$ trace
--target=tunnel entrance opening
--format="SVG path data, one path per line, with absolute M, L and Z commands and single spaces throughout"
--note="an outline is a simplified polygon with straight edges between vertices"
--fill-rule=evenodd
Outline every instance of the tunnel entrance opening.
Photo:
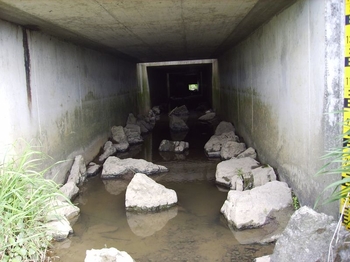
M 190 61 L 179 61 L 155 63 L 145 63 L 139 64 L 143 69 L 143 73 L 140 75 L 141 70 L 139 68 L 139 78 L 140 90 L 148 90 L 149 96 L 148 100 L 148 105 L 150 108 L 161 105 L 164 110 L 169 111 L 178 106 L 186 105 L 189 110 L 194 110 L 198 108 L 205 109 L 213 108 L 213 103 L 212 90 L 214 85 L 213 81 L 215 72 L 212 70 L 214 69 L 213 64 L 216 60 L 192 60 Z

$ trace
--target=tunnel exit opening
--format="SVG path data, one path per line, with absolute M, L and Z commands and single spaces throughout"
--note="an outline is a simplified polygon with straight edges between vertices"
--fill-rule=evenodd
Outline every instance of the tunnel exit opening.
M 177 61 L 166 62 L 142 63 L 138 64 L 138 79 L 140 95 L 140 101 L 141 111 L 145 112 L 154 106 L 160 106 L 169 111 L 178 106 L 185 105 L 188 109 L 193 110 L 199 108 L 213 108 L 213 88 L 218 85 L 214 81 L 217 77 L 216 66 L 212 65 L 216 63 L 216 59 L 209 59 L 205 60 L 199 60 Z

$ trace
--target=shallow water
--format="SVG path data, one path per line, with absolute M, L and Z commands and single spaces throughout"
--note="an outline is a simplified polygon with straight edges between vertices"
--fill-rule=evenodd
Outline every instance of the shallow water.
M 212 134 L 212 129 L 196 125 L 196 122 L 189 119 L 191 130 L 182 138 L 190 143 L 190 149 L 187 155 L 163 154 L 158 153 L 158 147 L 162 139 L 174 139 L 174 135 L 170 134 L 166 121 L 160 120 L 151 134 L 146 137 L 144 144 L 123 157 L 142 158 L 168 167 L 169 172 L 151 176 L 159 183 L 176 191 L 178 198 L 178 206 L 159 213 L 137 214 L 124 211 L 125 191 L 130 178 L 115 180 L 102 180 L 98 177 L 89 179 L 81 188 L 82 192 L 77 200 L 81 211 L 79 218 L 73 227 L 74 233 L 68 240 L 57 244 L 55 252 L 58 257 L 55 261 L 84 261 L 86 250 L 94 248 L 114 247 L 127 252 L 137 261 L 252 261 L 254 258 L 272 253 L 274 245 L 242 245 L 236 240 L 237 234 L 229 229 L 220 213 L 220 209 L 226 198 L 227 192 L 220 190 L 215 184 L 215 171 L 218 161 L 206 159 L 203 147 Z

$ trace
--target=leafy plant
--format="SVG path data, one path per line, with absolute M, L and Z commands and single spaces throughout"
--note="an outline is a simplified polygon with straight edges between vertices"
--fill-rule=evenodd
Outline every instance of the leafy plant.
M 300 203 L 298 198 L 292 190 L 292 196 L 293 206 L 294 210 L 298 210 L 300 207 Z
M 342 145 L 327 152 L 321 159 L 328 161 L 316 174 L 316 176 L 323 175 L 337 175 L 340 179 L 332 183 L 326 187 L 318 198 L 315 204 L 315 208 L 319 203 L 319 201 L 322 195 L 328 190 L 332 190 L 330 196 L 321 204 L 326 204 L 332 202 L 340 200 L 344 202 L 348 198 L 348 194 L 350 193 L 350 133 L 350 127 L 349 122 L 342 122 L 342 126 L 344 131 L 341 137 L 342 143 L 341 142 L 338 143 Z
M 45 225 L 47 219 L 46 215 L 50 208 L 50 202 L 62 193 L 58 190 L 58 186 L 54 181 L 45 179 L 43 176 L 48 169 L 37 171 L 40 163 L 44 159 L 44 154 L 34 149 L 27 143 L 25 143 L 25 148 L 19 156 L 7 154 L 0 164 L 0 261 L 44 261 L 47 249 L 50 244 L 51 238 L 47 233 Z

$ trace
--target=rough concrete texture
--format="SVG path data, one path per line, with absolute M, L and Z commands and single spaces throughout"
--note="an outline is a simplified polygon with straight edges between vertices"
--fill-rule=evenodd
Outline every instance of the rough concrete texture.
M 337 124 L 337 117 L 327 113 L 339 110 L 343 104 L 339 87 L 342 80 L 341 68 L 343 61 L 341 53 L 341 41 L 339 37 L 343 20 L 342 1 L 313 1 L 301 0 L 286 9 L 258 29 L 245 40 L 218 59 L 220 82 L 220 114 L 229 121 L 233 122 L 237 133 L 242 136 L 247 145 L 255 148 L 259 154 L 259 160 L 276 168 L 281 180 L 286 182 L 292 187 L 302 204 L 313 206 L 321 190 L 338 177 L 326 177 L 316 178 L 314 175 L 324 163 L 319 158 L 335 144 L 341 130 Z M 319 208 L 328 214 L 337 215 L 338 211 L 337 203 Z
M 166 61 L 208 58 L 215 52 L 220 51 L 230 43 L 239 41 L 281 9 L 290 4 L 291 0 L 281 0 L 277 2 L 272 0 L 198 1 L 200 0 L 182 1 L 163 0 L 158 2 L 133 0 L 124 1 L 64 0 L 53 0 L 43 3 L 39 1 L 24 1 L 0 0 L 0 13 L 2 17 L 20 24 L 30 25 L 34 29 L 39 29 L 46 32 L 74 42 L 96 48 L 105 49 L 121 56 L 128 56 L 143 61 Z
M 84 158 L 88 161 L 92 160 L 91 152 L 96 155 L 101 145 L 101 136 L 106 140 L 108 130 L 114 124 L 124 124 L 128 113 L 136 110 L 136 69 L 134 63 L 121 60 L 111 55 L 79 47 L 38 32 L 26 30 L 0 20 L 0 41 L 1 45 L 0 54 L 0 65 L 1 79 L 0 83 L 1 97 L 2 127 L 0 133 L 0 144 L 10 144 L 20 137 L 41 145 L 41 150 L 53 157 L 52 162 L 68 158 L 73 159 L 76 155 L 84 153 Z M 47 174 L 49 178 L 54 178 L 56 182 L 61 183 L 66 179 L 65 175 L 71 163 L 63 163 L 58 173 Z M 25 49 L 29 58 L 27 76 L 24 59 Z M 22 41 L 26 37 L 26 42 Z

